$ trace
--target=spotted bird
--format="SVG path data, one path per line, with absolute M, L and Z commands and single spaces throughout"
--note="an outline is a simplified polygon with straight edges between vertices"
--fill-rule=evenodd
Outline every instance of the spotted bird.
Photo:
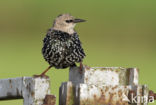
M 79 36 L 75 30 L 74 29 L 74 28 L 76 24 L 81 22 L 85 22 L 86 21 L 82 19 L 78 19 L 74 17 L 69 14 L 61 14 L 63 15 L 59 15 L 54 21 L 52 28 L 49 29 L 43 41 L 43 45 L 42 52 L 44 59 L 48 62 L 50 66 L 42 73 L 39 75 L 37 76 L 45 76 L 45 74 L 51 67 L 55 67 L 57 69 L 64 69 L 64 68 L 76 66 L 76 63 L 80 63 L 80 72 L 82 72 L 83 65 L 82 62 L 85 56 L 85 54 L 80 41 Z

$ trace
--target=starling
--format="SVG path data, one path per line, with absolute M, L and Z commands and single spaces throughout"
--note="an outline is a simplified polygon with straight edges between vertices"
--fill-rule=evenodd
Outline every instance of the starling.
M 45 76 L 45 74 L 51 67 L 55 67 L 57 69 L 64 69 L 64 68 L 76 66 L 76 63 L 80 63 L 80 70 L 82 73 L 82 69 L 83 67 L 82 62 L 85 56 L 84 50 L 83 49 L 81 45 L 81 42 L 78 35 L 74 29 L 75 25 L 80 22 L 85 22 L 85 20 L 81 19 L 77 19 L 69 14 L 61 14 L 63 15 L 59 15 L 55 20 L 53 24 L 53 27 L 49 29 L 43 41 L 43 45 L 42 52 L 44 59 L 48 62 L 50 66 L 42 73 L 38 76 Z

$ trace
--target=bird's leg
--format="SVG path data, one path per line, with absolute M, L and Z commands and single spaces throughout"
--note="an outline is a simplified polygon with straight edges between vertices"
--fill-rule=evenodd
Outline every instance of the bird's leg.
M 79 71 L 81 75 L 83 71 L 83 65 L 81 61 L 80 63 L 80 66 L 79 69 L 80 67 Z
M 46 74 L 47 71 L 48 73 L 48 70 L 53 66 L 49 66 L 45 71 L 40 74 L 41 76 L 42 74 L 42 76 Z
M 34 75 L 34 77 L 44 77 L 48 78 L 49 77 L 44 74 L 47 74 L 45 73 L 49 71 L 48 70 L 53 66 L 49 66 L 46 70 L 39 75 Z

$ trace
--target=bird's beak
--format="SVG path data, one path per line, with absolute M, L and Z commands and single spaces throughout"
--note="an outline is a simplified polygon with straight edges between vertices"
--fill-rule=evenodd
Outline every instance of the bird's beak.
M 73 21 L 74 23 L 85 22 L 87 20 L 79 19 L 74 19 Z

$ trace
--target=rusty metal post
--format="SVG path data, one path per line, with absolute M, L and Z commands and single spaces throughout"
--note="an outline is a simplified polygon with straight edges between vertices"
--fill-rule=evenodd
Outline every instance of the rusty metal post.
M 81 83 L 97 85 L 133 85 L 131 84 L 136 85 L 138 85 L 138 69 L 136 68 L 131 68 L 115 67 L 94 67 L 90 68 L 88 67 L 84 67 L 83 74 L 80 74 L 78 70 L 80 68 L 75 67 L 73 68 L 71 68 L 69 74 L 69 81 L 72 81 L 74 83 Z
M 50 94 L 50 80 L 47 78 L 42 78 L 38 77 L 40 78 L 24 77 L 20 77 L 22 78 L 17 78 L 1 79 L 0 82 L 0 100 L 18 99 L 24 99 L 24 105 L 42 105 L 45 97 L 48 94 Z
M 137 68 L 132 68 L 112 67 L 104 67 L 96 68 L 94 67 L 90 68 L 85 66 L 82 74 L 79 73 L 79 69 L 78 67 L 72 68 L 70 69 L 69 78 L 69 82 L 65 82 L 61 84 L 60 91 L 60 96 L 59 105 L 146 105 L 148 104 L 149 90 L 147 86 L 148 85 L 140 85 L 139 82 L 138 76 L 139 76 Z M 151 92 L 151 96 L 155 96 L 155 94 Z M 137 96 L 139 97 L 134 97 Z
M 56 97 L 53 95 L 46 95 L 46 97 L 45 97 L 43 105 L 55 105 L 56 103 Z

